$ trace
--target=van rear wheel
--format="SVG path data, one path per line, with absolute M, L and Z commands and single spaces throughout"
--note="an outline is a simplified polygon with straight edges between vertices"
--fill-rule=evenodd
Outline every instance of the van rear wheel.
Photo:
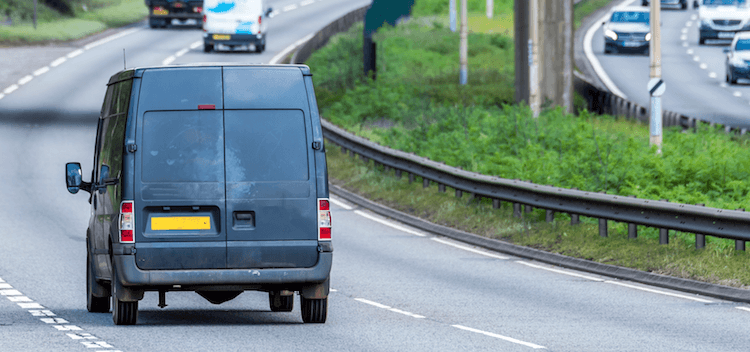
M 214 47 L 214 45 L 206 43 L 204 43 L 204 52 L 208 53 L 209 52 L 213 51 Z
M 117 278 L 116 270 L 113 266 L 112 273 L 112 300 L 113 304 L 112 311 L 112 317 L 115 325 L 135 325 L 137 320 L 138 310 L 138 301 L 132 302 L 124 302 L 119 300 L 117 295 L 119 289 L 121 289 L 119 282 Z
M 290 312 L 293 310 L 294 302 L 294 295 L 283 296 L 278 292 L 269 292 L 269 302 L 271 311 L 276 312 Z
M 307 299 L 302 296 L 300 296 L 301 309 L 302 317 L 304 323 L 325 323 L 327 316 L 327 304 L 328 298 L 318 299 Z

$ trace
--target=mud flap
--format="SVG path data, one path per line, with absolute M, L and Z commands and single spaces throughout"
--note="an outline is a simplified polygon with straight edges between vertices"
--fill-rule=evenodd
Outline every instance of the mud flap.
M 317 284 L 312 285 L 304 286 L 300 292 L 301 296 L 307 299 L 322 299 L 327 298 L 329 293 L 330 287 L 330 278 L 327 278 L 324 282 Z
M 112 285 L 117 285 L 113 288 L 112 292 L 117 295 L 117 299 L 123 302 L 136 302 L 142 300 L 144 296 L 144 290 L 123 286 L 121 282 L 117 279 L 121 275 L 113 275 Z M 113 271 L 118 269 L 114 266 L 113 266 Z

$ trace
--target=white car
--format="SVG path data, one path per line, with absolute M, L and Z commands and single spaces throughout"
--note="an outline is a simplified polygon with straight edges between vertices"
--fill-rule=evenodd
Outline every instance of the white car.
M 263 0 L 204 0 L 203 7 L 203 24 L 204 52 L 210 52 L 220 46 L 232 49 L 243 46 L 249 47 L 253 46 L 255 51 L 259 53 L 265 50 L 267 30 L 267 19 L 273 10 L 269 8 L 264 11 Z
M 727 40 L 732 40 L 737 32 L 750 30 L 750 5 L 747 0 L 701 0 L 699 8 L 699 44 L 705 44 L 705 41 L 710 39 Z

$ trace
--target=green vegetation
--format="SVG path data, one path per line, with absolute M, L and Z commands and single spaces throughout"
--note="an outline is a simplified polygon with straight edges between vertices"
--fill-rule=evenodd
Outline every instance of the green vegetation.
M 38 10 L 38 24 L 37 29 L 33 28 L 32 20 L 33 14 L 33 2 L 25 0 L 0 0 L 0 21 L 7 18 L 14 23 L 10 26 L 0 26 L 0 43 L 12 45 L 56 41 L 64 41 L 78 39 L 91 34 L 96 33 L 108 28 L 113 28 L 140 21 L 147 15 L 148 11 L 144 4 L 143 0 L 78 0 L 58 1 L 59 5 L 55 9 L 45 6 L 43 1 L 39 1 Z
M 362 77 L 361 26 L 336 37 L 324 48 L 315 53 L 307 63 L 312 68 L 322 114 L 327 120 L 381 144 L 475 172 L 563 187 L 687 203 L 703 203 L 707 206 L 729 209 L 750 208 L 750 141 L 704 126 L 694 133 L 665 129 L 663 154 L 657 155 L 648 142 L 648 127 L 637 122 L 618 120 L 610 116 L 594 116 L 584 110 L 573 116 L 558 109 L 547 109 L 536 119 L 527 108 L 512 104 L 514 91 L 513 40 L 502 32 L 469 34 L 469 86 L 458 86 L 458 34 L 448 31 L 442 15 L 437 17 L 422 4 L 424 16 L 394 28 L 383 28 L 375 37 L 378 47 L 377 80 Z M 379 202 L 441 224 L 518 244 L 605 263 L 734 286 L 750 285 L 750 275 L 743 274 L 747 259 L 745 252 L 735 253 L 733 241 L 708 237 L 706 250 L 694 250 L 694 234 L 671 232 L 670 245 L 658 246 L 658 230 L 640 227 L 638 240 L 627 240 L 627 225 L 610 222 L 610 238 L 599 238 L 595 219 L 584 218 L 581 226 L 569 226 L 566 214 L 559 214 L 555 224 L 544 223 L 544 211 L 536 210 L 521 220 L 512 219 L 509 207 L 493 211 L 488 201 L 470 202 L 437 192 L 436 187 L 423 191 L 420 184 L 412 185 L 384 175 L 382 171 L 345 158 L 329 145 L 329 166 L 334 182 Z M 576 7 L 594 5 L 597 0 L 589 0 Z
M 584 0 L 574 6 L 574 28 L 577 29 L 581 26 L 583 19 L 591 14 L 597 10 L 612 2 L 612 0 Z

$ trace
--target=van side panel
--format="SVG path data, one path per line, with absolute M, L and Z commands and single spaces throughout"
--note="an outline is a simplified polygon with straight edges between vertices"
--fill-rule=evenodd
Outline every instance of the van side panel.
M 317 194 L 318 198 L 329 198 L 329 196 L 327 162 L 325 153 L 326 153 L 319 112 L 311 75 L 305 75 L 304 79 L 308 98 L 312 128 L 313 142 L 321 142 L 321 148 L 314 151 L 315 157 L 316 182 Z

